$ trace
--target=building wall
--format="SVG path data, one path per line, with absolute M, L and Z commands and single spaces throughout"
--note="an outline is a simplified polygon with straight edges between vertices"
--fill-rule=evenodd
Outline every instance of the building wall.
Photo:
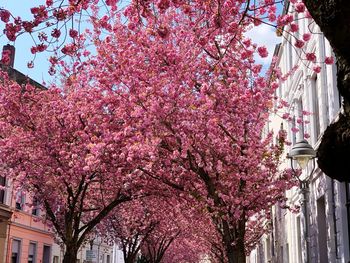
M 21 245 L 19 249 L 20 253 L 19 258 L 19 262 L 28 262 L 29 251 L 29 247 L 30 243 L 35 244 L 35 248 L 34 260 L 36 260 L 32 262 L 40 262 L 47 263 L 43 259 L 43 255 L 44 245 L 52 248 L 53 240 L 52 233 L 44 231 L 31 227 L 14 223 L 11 223 L 10 227 L 9 236 L 9 249 L 8 253 L 7 262 L 11 262 L 12 251 L 13 245 L 14 240 L 19 240 Z M 50 251 L 50 259 L 52 253 Z
M 113 256 L 113 246 L 111 246 L 102 241 L 100 238 L 95 238 L 91 247 L 91 242 L 85 243 L 79 251 L 77 257 L 77 263 L 124 263 L 124 261 L 117 261 Z M 57 261 L 55 262 L 53 257 L 52 263 L 61 263 L 63 259 L 64 253 L 64 248 L 55 242 L 53 245 L 53 254 Z M 93 259 L 87 259 L 87 250 L 91 255 L 90 251 L 92 250 L 94 255 Z
M 0 204 L 0 263 L 5 263 L 7 247 L 8 232 L 9 228 L 10 219 L 12 215 L 12 211 L 9 206 L 2 204 Z
M 285 193 L 290 206 L 301 206 L 300 211 L 292 213 L 288 209 L 283 209 L 277 205 L 273 207 L 273 216 L 271 221 L 272 229 L 270 234 L 263 236 L 258 247 L 253 251 L 252 256 L 256 262 L 288 262 L 293 263 L 306 262 L 307 243 L 309 248 L 309 262 L 346 263 L 350 260 L 349 253 L 348 220 L 346 206 L 346 184 L 333 180 L 321 172 L 316 163 L 314 171 L 311 164 L 302 172 L 301 179 L 309 181 L 309 188 L 306 194 L 306 207 L 308 216 L 304 217 L 302 206 L 304 196 L 297 186 Z M 289 103 L 289 107 L 283 111 L 290 113 L 291 118 L 287 120 L 281 118 L 283 112 L 271 115 L 271 123 L 269 128 L 274 130 L 276 135 L 281 124 L 288 131 L 288 139 L 292 145 L 304 138 L 303 130 L 311 137 L 307 139 L 315 150 L 319 146 L 323 132 L 329 124 L 335 121 L 340 111 L 341 100 L 336 85 L 336 66 L 321 64 L 321 73 L 317 74 L 313 72 L 313 65 L 306 61 L 301 59 L 300 51 L 294 49 L 293 45 L 296 40 L 288 33 L 283 33 L 282 42 L 275 52 L 278 57 L 278 64 L 283 74 L 289 73 L 293 66 L 298 65 L 294 73 L 285 81 L 280 83 L 280 87 L 276 92 L 276 96 Z M 332 55 L 331 47 L 318 28 L 310 19 L 298 19 L 300 34 L 310 31 L 314 33 L 311 39 L 304 48 L 304 52 L 315 52 L 317 56 L 317 61 L 324 61 L 325 57 Z M 298 117 L 311 122 L 303 125 L 297 122 Z M 309 116 L 303 116 L 301 111 L 307 111 L 313 113 Z M 290 161 L 286 161 L 281 168 L 290 167 Z M 265 255 L 264 257 L 257 256 L 263 248 Z M 291 131 L 293 127 L 299 128 L 299 132 L 295 133 Z M 270 246 L 266 247 L 266 240 L 270 241 Z M 289 152 L 290 147 L 286 147 L 285 153 Z M 293 8 L 289 6 L 289 13 Z M 266 256 L 269 252 L 271 257 Z
M 81 263 L 85 263 L 88 262 L 87 255 L 87 251 L 92 252 L 93 256 L 94 254 L 94 259 L 89 262 L 93 263 L 114 263 L 113 258 L 113 246 L 111 246 L 103 241 L 100 237 L 95 237 L 93 241 L 94 242 L 89 242 L 82 247 L 79 253 L 78 258 L 79 259 Z
M 33 256 L 33 263 L 52 263 L 52 259 L 54 255 L 52 248 L 54 241 L 54 234 L 40 216 L 40 210 L 37 215 L 33 215 L 32 212 L 33 207 L 30 207 L 31 200 L 29 195 L 25 195 L 21 200 L 16 199 L 17 194 L 12 187 L 10 182 L 7 182 L 7 188 L 5 191 L 5 198 L 4 202 L 8 205 L 12 212 L 12 215 L 9 221 L 8 231 L 6 241 L 6 246 L 5 251 L 6 255 L 4 258 L 6 263 L 12 262 L 13 253 L 18 252 L 18 263 L 29 262 L 29 247 L 32 246 Z M 17 203 L 21 203 L 21 209 L 18 209 Z M 44 256 L 44 249 L 48 254 Z
M 117 244 L 114 244 L 113 247 L 113 263 L 124 263 L 124 259 L 122 250 L 120 250 Z

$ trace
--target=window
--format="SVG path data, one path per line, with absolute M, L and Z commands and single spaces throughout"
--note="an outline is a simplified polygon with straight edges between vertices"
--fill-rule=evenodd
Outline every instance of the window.
M 107 255 L 106 259 L 106 263 L 111 263 L 110 260 L 110 255 Z
M 313 109 L 313 121 L 314 131 L 315 141 L 317 141 L 320 134 L 320 110 L 319 97 L 320 99 L 319 92 L 319 82 L 317 76 L 317 74 L 312 80 L 312 99 L 313 105 L 312 103 Z
M 22 191 L 18 191 L 20 192 L 17 192 L 16 197 L 16 209 L 22 210 L 24 209 L 25 199 L 25 195 Z
M 36 247 L 37 247 L 36 243 L 32 242 L 30 242 L 29 245 L 28 259 L 28 263 L 35 263 L 36 261 Z
M 51 249 L 51 247 L 46 245 L 44 245 L 43 248 L 43 256 L 42 263 L 50 263 Z
M 283 246 L 280 246 L 280 262 L 285 262 L 283 261 L 284 259 L 284 251 Z
M 295 103 L 296 103 L 296 114 L 297 118 L 296 120 L 296 124 L 295 124 L 299 131 L 298 134 L 298 141 L 304 139 L 305 130 L 304 127 L 303 109 L 303 105 L 302 98 L 298 98 L 300 99 L 297 99 Z
M 317 219 L 318 237 L 318 241 L 319 261 L 317 261 L 321 263 L 325 263 L 329 262 L 328 259 L 327 235 L 327 228 L 326 215 L 325 204 L 325 200 L 324 196 L 317 200 Z
M 292 130 L 291 128 L 292 134 L 291 133 L 292 137 L 292 145 L 295 145 L 296 143 L 297 135 L 297 131 L 294 129 L 298 128 L 296 126 L 296 118 L 297 117 L 293 116 L 292 123 Z
M 1 204 L 5 204 L 5 189 L 4 189 L 6 185 L 6 177 L 4 176 L 0 176 L 0 202 Z
M 38 199 L 34 197 L 33 199 L 32 206 L 32 215 L 39 216 L 39 204 Z
M 292 41 L 291 38 L 288 41 L 287 45 L 288 47 L 288 71 L 287 73 L 292 69 L 294 65 L 293 64 L 296 56 L 294 55 L 293 48 L 291 41 Z
M 53 263 L 59 263 L 59 257 L 58 256 L 54 256 L 53 259 Z
M 12 242 L 12 250 L 11 259 L 11 263 L 19 263 L 20 261 L 21 242 L 20 240 L 13 239 Z
M 331 73 L 330 80 L 332 80 L 332 82 L 330 84 L 332 88 L 333 98 L 332 100 L 331 100 L 334 106 L 333 107 L 334 112 L 332 117 L 335 117 L 339 110 L 342 104 L 342 98 L 340 94 L 339 93 L 337 86 L 337 68 L 336 63 L 333 63 L 331 69 Z M 332 51 L 331 54 L 334 58 L 335 56 L 335 55 Z
M 266 240 L 266 247 L 265 245 L 266 252 L 265 250 L 266 258 L 267 262 L 271 262 L 271 242 L 269 236 Z

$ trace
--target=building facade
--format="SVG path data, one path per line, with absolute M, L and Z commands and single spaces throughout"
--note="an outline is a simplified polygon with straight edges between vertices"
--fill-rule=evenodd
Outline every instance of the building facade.
M 0 190 L 1 202 L 0 207 L 8 209 L 10 216 L 7 220 L 2 222 L 3 226 L 1 230 L 1 239 L 0 253 L 2 256 L 0 262 L 7 263 L 20 263 L 24 262 L 33 263 L 51 263 L 54 256 L 55 256 L 52 252 L 52 247 L 54 243 L 54 237 L 53 233 L 43 221 L 38 207 L 29 205 L 32 201 L 29 196 L 24 193 L 18 193 L 14 191 L 10 181 L 6 177 L 2 177 L 5 183 L 5 187 Z
M 105 242 L 99 237 L 95 237 L 94 239 L 89 242 L 86 242 L 79 251 L 77 257 L 77 263 L 124 263 L 124 261 L 116 261 L 113 256 L 114 250 L 113 246 L 110 245 Z M 64 255 L 64 247 L 59 245 L 56 242 L 53 246 L 53 250 L 55 255 L 52 263 L 61 263 Z
M 349 222 L 349 184 L 339 182 L 328 177 L 317 167 L 317 163 L 310 162 L 300 177 L 303 183 L 303 188 L 297 186 L 286 192 L 287 206 L 292 207 L 301 207 L 296 211 L 292 212 L 283 205 L 278 204 L 271 208 L 273 216 L 270 222 L 271 232 L 263 236 L 259 244 L 251 253 L 248 258 L 249 262 L 260 263 L 266 262 L 291 263 L 317 262 L 324 263 L 345 263 L 350 262 Z M 341 110 L 341 101 L 336 84 L 336 66 L 319 63 L 322 72 L 316 74 L 313 69 L 314 65 L 303 59 L 305 53 L 315 53 L 319 62 L 323 62 L 326 57 L 332 56 L 332 49 L 316 24 L 310 19 L 299 19 L 292 6 L 287 3 L 284 11 L 294 15 L 294 19 L 298 25 L 300 30 L 292 35 L 286 27 L 279 44 L 275 50 L 275 54 L 278 58 L 277 65 L 281 70 L 282 74 L 286 74 L 294 68 L 294 73 L 281 83 L 276 93 L 276 97 L 285 101 L 288 108 L 271 115 L 270 128 L 277 133 L 281 126 L 288 132 L 288 139 L 292 145 L 301 140 L 306 138 L 313 148 L 318 149 L 323 133 L 328 125 L 336 120 Z M 295 37 L 299 39 L 305 33 L 311 33 L 311 38 L 301 50 L 294 47 Z M 286 159 L 281 169 L 291 166 L 290 161 Z M 284 152 L 289 152 L 291 145 Z

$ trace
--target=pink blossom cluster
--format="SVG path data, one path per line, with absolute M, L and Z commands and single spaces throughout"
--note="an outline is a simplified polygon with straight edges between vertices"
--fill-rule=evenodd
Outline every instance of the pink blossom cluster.
M 20 20 L 12 21 L 5 13 L 0 16 L 9 28 L 6 33 L 13 41 L 22 30 L 31 30 L 48 19 L 56 26 L 84 10 L 91 9 L 91 31 L 83 33 L 72 27 L 67 30 L 70 41 L 60 46 L 61 53 L 72 58 L 71 64 L 54 56 L 50 58 L 52 75 L 56 66 L 62 68 L 62 84 L 42 92 L 28 84 L 24 88 L 10 80 L 4 73 L 0 79 L 0 161 L 17 183 L 38 196 L 52 212 L 47 211 L 54 230 L 64 239 L 64 227 L 67 223 L 67 214 L 74 213 L 81 215 L 77 224 L 85 224 L 84 237 L 91 234 L 91 222 L 104 222 L 108 215 L 113 215 L 112 208 L 120 209 L 119 236 L 130 238 L 144 231 L 153 222 L 159 222 L 159 227 L 141 249 L 147 255 L 147 246 L 157 247 L 157 239 L 164 236 L 173 238 L 169 252 L 164 256 L 169 263 L 176 253 L 184 256 L 184 261 L 194 262 L 200 260 L 190 255 L 205 253 L 191 240 L 195 240 L 207 251 L 215 247 L 222 256 L 216 261 L 225 262 L 228 256 L 225 251 L 253 247 L 264 232 L 264 219 L 269 218 L 270 205 L 284 200 L 284 191 L 296 184 L 290 171 L 280 171 L 279 167 L 286 133 L 280 132 L 277 145 L 273 133 L 263 133 L 279 82 L 289 78 L 297 69 L 297 65 L 284 74 L 278 69 L 273 71 L 276 78 L 270 86 L 270 79 L 261 76 L 261 65 L 255 62 L 254 53 L 267 58 L 268 52 L 265 46 L 258 46 L 246 37 L 246 31 L 261 23 L 266 16 L 292 34 L 300 30 L 292 14 L 276 17 L 276 4 L 270 0 L 262 0 L 254 19 L 246 11 L 246 1 L 184 1 L 172 0 L 134 1 L 120 13 L 116 11 L 117 1 L 106 1 L 109 14 L 97 19 L 99 1 L 69 0 L 69 6 L 55 7 L 56 1 L 46 1 L 46 5 L 32 8 L 33 21 L 25 26 Z M 59 27 L 55 27 L 47 34 L 40 34 L 41 42 L 32 48 L 32 54 L 44 51 L 50 35 L 55 39 L 60 39 L 62 33 Z M 296 40 L 296 46 L 302 50 L 311 37 L 306 32 L 301 40 Z M 84 45 L 86 39 L 91 39 L 96 51 L 92 54 Z M 293 1 L 299 14 L 306 12 L 300 1 Z M 306 59 L 313 63 L 317 61 L 314 53 L 305 53 Z M 101 229 L 113 225 L 113 221 L 100 225 Z M 143 205 L 140 200 L 147 196 L 149 203 Z M 133 199 L 134 204 L 122 204 Z M 207 241 L 203 233 L 212 239 Z M 222 242 L 228 235 L 229 241 Z

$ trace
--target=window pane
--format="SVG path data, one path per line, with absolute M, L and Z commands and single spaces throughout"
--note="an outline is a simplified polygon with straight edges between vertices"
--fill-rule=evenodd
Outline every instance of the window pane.
M 2 176 L 0 176 L 0 185 L 2 186 L 6 186 L 6 177 Z
M 32 203 L 32 215 L 34 215 L 38 216 L 39 214 L 39 203 L 37 199 L 37 198 L 34 197 Z
M 50 263 L 51 247 L 49 246 L 44 245 L 43 250 L 43 258 L 42 263 Z
M 0 190 L 0 203 L 4 204 L 5 202 L 5 189 L 3 189 L 6 185 L 6 177 L 0 176 L 0 185 L 2 188 Z
M 30 243 L 29 246 L 28 259 L 28 263 L 35 263 L 36 261 L 36 244 L 34 243 Z
M 25 202 L 25 195 L 24 193 L 20 191 L 21 192 L 17 192 L 16 195 L 16 209 L 23 210 Z
M 317 78 L 317 76 L 316 75 L 312 82 L 312 87 L 313 105 L 313 113 L 314 121 L 315 137 L 315 141 L 317 141 L 320 134 L 320 121 L 319 116 L 320 112 L 319 107 L 320 107 L 319 102 L 319 82 Z
M 13 240 L 12 243 L 12 250 L 11 259 L 11 263 L 19 263 L 20 253 L 20 251 L 21 241 L 17 240 Z
M 12 252 L 14 252 L 18 253 L 19 251 L 20 245 L 20 241 L 18 240 L 13 240 L 12 245 Z
M 0 203 L 3 204 L 5 203 L 5 190 L 1 189 L 0 192 Z

